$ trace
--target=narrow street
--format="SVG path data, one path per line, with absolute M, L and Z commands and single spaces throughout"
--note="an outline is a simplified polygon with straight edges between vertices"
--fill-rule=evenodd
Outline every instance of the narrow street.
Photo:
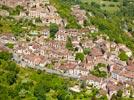
M 79 79 L 79 76 L 76 76 L 65 73 L 62 73 L 58 71 L 52 69 L 44 68 L 40 68 L 38 67 L 36 68 L 42 71 L 46 71 L 47 73 L 60 75 L 61 76 L 74 78 Z

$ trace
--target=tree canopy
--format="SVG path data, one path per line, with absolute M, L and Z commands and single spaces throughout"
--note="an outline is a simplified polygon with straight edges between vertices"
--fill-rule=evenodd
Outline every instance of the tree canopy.
M 73 45 L 72 42 L 71 37 L 68 36 L 67 39 L 66 44 L 66 48 L 69 50 L 73 51 L 74 47 L 73 49 Z
M 59 29 L 58 30 L 58 25 L 54 23 L 50 23 L 50 38 L 55 38 L 55 35 Z
M 120 52 L 119 56 L 120 60 L 124 61 L 128 61 L 129 58 L 123 50 L 122 52 Z
M 76 53 L 75 59 L 78 60 L 83 61 L 84 59 L 84 54 L 82 53 Z

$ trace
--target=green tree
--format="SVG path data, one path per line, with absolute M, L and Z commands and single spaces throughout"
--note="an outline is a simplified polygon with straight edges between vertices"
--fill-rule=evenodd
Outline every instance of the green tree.
M 67 39 L 66 43 L 66 47 L 68 50 L 72 50 L 73 52 L 74 47 L 73 49 L 73 45 L 72 42 L 71 37 L 68 36 Z
M 0 84 L 0 100 L 9 100 L 7 88 L 3 86 Z
M 10 60 L 12 57 L 12 53 L 6 52 L 7 51 L 3 51 L 1 52 L 0 53 L 0 59 L 4 59 L 6 62 L 6 60 Z
M 58 25 L 54 23 L 50 23 L 50 38 L 54 39 L 55 37 L 56 32 L 57 33 L 59 29 L 58 30 Z
M 114 2 L 118 2 L 120 0 L 111 0 Z
M 118 97 L 122 97 L 123 92 L 124 91 L 120 90 L 118 92 L 117 90 L 117 95 Z
M 14 44 L 10 43 L 7 43 L 6 46 L 11 49 L 15 48 L 14 47 Z
M 89 49 L 91 48 L 84 48 L 83 52 L 84 52 L 85 55 L 89 54 L 91 50 Z
M 121 9 L 121 13 L 123 13 L 123 15 L 133 17 L 134 15 L 134 1 L 132 0 L 123 0 L 123 7 Z
M 98 99 L 101 100 L 108 100 L 108 98 L 105 94 L 104 96 L 102 96 Z
M 84 54 L 82 53 L 76 53 L 75 59 L 78 60 L 83 61 L 84 59 Z
M 129 97 L 132 98 L 133 98 L 133 90 L 131 88 Z
M 44 81 L 40 81 L 42 82 L 38 83 L 34 89 L 34 94 L 38 99 L 39 100 L 46 100 L 46 95 L 45 94 L 50 91 L 49 85 L 45 82 Z
M 14 35 L 18 36 L 19 34 L 23 32 L 22 26 L 19 24 L 17 23 L 11 26 L 12 31 L 14 34 Z
M 86 81 L 82 81 L 81 86 L 80 87 L 84 89 L 86 88 Z
M 7 81 L 9 85 L 11 85 L 15 83 L 16 81 L 16 79 L 17 77 L 15 72 L 9 72 L 11 73 L 7 73 Z
M 8 90 L 8 95 L 12 98 L 14 98 L 18 96 L 18 91 L 13 87 L 9 87 Z
M 13 72 L 17 74 L 18 72 L 19 74 L 19 68 L 16 64 L 16 63 L 12 61 L 8 61 L 0 60 L 0 61 L 2 68 L 3 69 L 7 71 Z
M 111 100 L 117 100 L 117 97 L 114 93 L 111 98 Z
M 100 5 L 99 4 L 95 2 L 91 2 L 91 6 L 93 6 L 97 8 L 100 8 Z
M 85 27 L 90 25 L 90 22 L 88 20 L 84 20 L 84 25 Z
M 97 66 L 94 66 L 94 70 L 90 71 L 91 74 L 96 76 L 99 77 L 106 77 L 107 75 L 108 74 L 104 71 L 100 71 L 100 69 L 99 68 L 107 66 L 104 64 L 99 63 Z
M 58 94 L 59 94 L 57 97 L 58 100 L 70 100 L 70 96 L 68 95 L 69 93 L 68 92 L 64 90 L 60 90 Z
M 42 21 L 40 17 L 39 17 L 35 19 L 35 22 L 40 23 L 42 23 Z
M 127 61 L 129 59 L 125 52 L 123 50 L 119 55 L 120 60 L 125 61 Z

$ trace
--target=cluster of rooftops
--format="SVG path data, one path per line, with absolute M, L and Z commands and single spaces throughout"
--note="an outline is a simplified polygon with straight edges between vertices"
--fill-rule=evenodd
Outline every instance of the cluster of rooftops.
M 86 28 L 78 29 L 66 29 L 62 27 L 67 24 L 66 20 L 61 18 L 57 12 L 56 8 L 50 5 L 48 0 L 34 0 L 34 2 L 30 0 L 21 0 L 17 1 L 13 0 L 0 0 L 0 3 L 11 6 L 22 5 L 28 9 L 20 13 L 19 17 L 40 17 L 43 21 L 44 24 L 57 23 L 60 27 L 57 33 L 54 40 L 49 39 L 49 34 L 50 36 L 49 30 L 45 30 L 41 31 L 41 35 L 37 36 L 36 32 L 32 32 L 33 35 L 27 37 L 30 39 L 28 42 L 26 37 L 20 38 L 18 41 L 12 34 L 5 34 L 0 36 L 0 51 L 9 51 L 13 53 L 13 60 L 17 62 L 20 65 L 24 67 L 29 67 L 37 69 L 51 69 L 54 73 L 55 71 L 61 74 L 65 74 L 69 76 L 78 78 L 80 80 L 84 80 L 88 83 L 102 90 L 111 95 L 121 89 L 125 89 L 129 85 L 134 85 L 134 61 L 132 57 L 132 51 L 124 45 L 115 43 L 108 40 L 109 36 L 99 36 L 95 39 L 89 38 L 86 34 L 98 32 L 98 29 L 94 26 L 90 26 Z M 86 11 L 79 9 L 81 8 L 77 5 L 71 8 L 73 14 L 76 18 L 79 24 L 83 25 L 86 18 Z M 105 64 L 105 67 L 98 69 L 107 72 L 107 77 L 97 77 L 91 73 L 99 63 Z M 89 53 L 84 55 L 84 61 L 76 60 L 77 53 L 83 53 L 85 48 L 91 49 Z M 73 47 L 78 49 L 74 51 L 71 51 L 66 48 L 67 38 L 71 37 Z M 130 61 L 122 61 L 119 57 L 120 52 L 124 51 L 128 57 Z M 6 46 L 7 42 L 14 45 L 12 49 Z M 42 2 L 45 2 L 46 6 L 42 6 Z M 48 67 L 49 64 L 53 67 Z M 128 96 L 128 93 L 124 94 Z

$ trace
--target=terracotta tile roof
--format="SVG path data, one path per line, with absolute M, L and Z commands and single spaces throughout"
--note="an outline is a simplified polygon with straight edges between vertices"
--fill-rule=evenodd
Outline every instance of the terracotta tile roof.
M 80 79 L 83 80 L 93 80 L 95 82 L 99 82 L 100 83 L 102 79 L 102 78 L 97 77 L 93 75 L 90 75 L 86 76 L 81 76 Z
M 33 49 L 39 49 L 40 47 L 40 45 L 35 43 L 35 44 L 32 45 Z
M 103 56 L 102 50 L 99 48 L 95 47 L 91 49 L 91 55 L 94 56 Z
M 120 76 L 125 76 L 123 77 L 134 79 L 134 72 L 128 71 L 122 71 L 120 74 Z
M 88 70 L 81 66 L 78 68 L 77 67 L 78 70 L 83 71 L 88 71 Z
M 58 68 L 62 70 L 67 70 L 76 68 L 77 64 L 75 63 L 68 62 L 70 63 L 66 63 L 64 64 L 59 66 Z
M 115 73 L 118 74 L 123 70 L 123 68 L 117 65 L 113 65 L 113 70 L 111 71 Z
M 87 61 L 93 61 L 93 57 L 88 55 L 86 58 Z
M 111 91 L 117 91 L 121 89 L 122 89 L 122 85 L 118 85 L 111 81 L 110 80 L 107 84 L 107 88 Z
M 34 54 L 29 54 L 31 55 L 26 55 L 25 54 L 24 59 L 26 59 L 32 62 L 37 64 L 44 63 L 46 60 L 44 56 L 38 56 Z
M 100 83 L 102 79 L 102 78 L 97 77 L 93 75 L 89 75 L 87 78 L 88 80 L 92 80 Z
M 130 71 L 133 71 L 134 73 L 134 64 L 130 64 L 132 65 L 128 65 L 126 69 Z

